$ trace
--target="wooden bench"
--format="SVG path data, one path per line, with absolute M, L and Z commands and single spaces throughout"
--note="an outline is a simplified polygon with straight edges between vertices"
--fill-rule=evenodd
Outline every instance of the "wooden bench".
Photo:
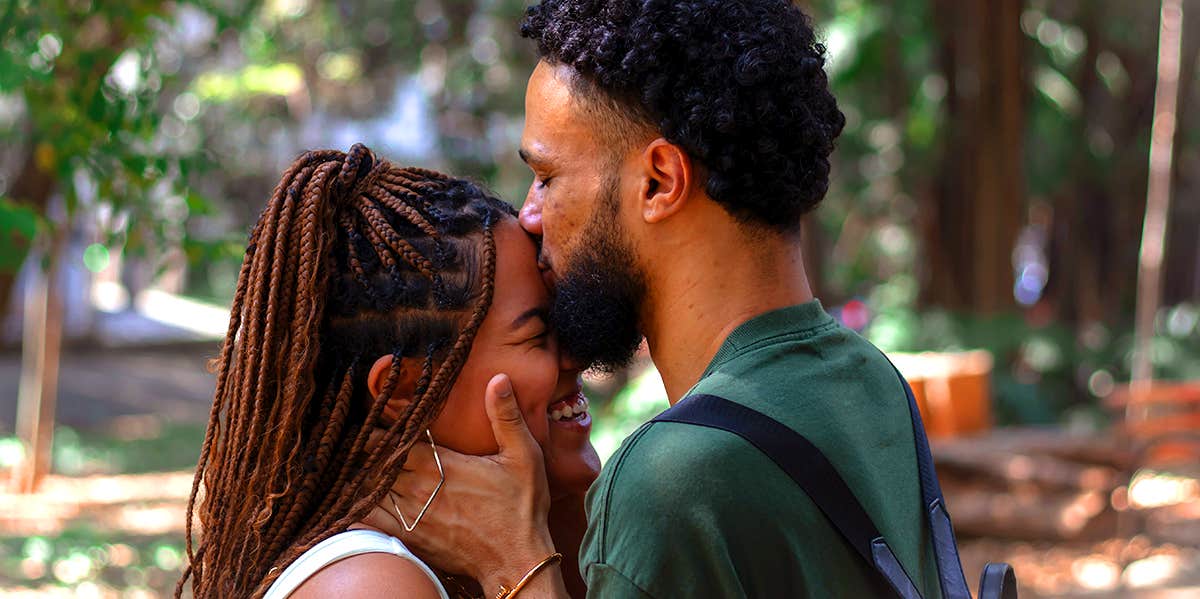
M 1181 382 L 1155 382 L 1145 386 L 1124 385 L 1115 390 L 1106 400 L 1106 406 L 1115 413 L 1118 433 L 1129 441 L 1140 456 L 1141 466 L 1200 461 L 1200 381 Z
M 890 358 L 912 387 L 927 434 L 932 439 L 944 439 L 982 434 L 992 429 L 992 406 L 990 383 L 993 361 L 991 354 L 981 350 L 953 353 L 888 353 Z

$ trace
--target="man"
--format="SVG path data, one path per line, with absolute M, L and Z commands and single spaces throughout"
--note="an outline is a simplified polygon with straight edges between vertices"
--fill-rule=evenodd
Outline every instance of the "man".
M 798 238 L 801 217 L 819 203 L 829 186 L 829 155 L 844 124 L 823 70 L 824 53 L 805 14 L 785 0 L 547 0 L 529 9 L 521 33 L 536 42 L 541 60 L 529 80 L 521 154 L 536 176 L 521 213 L 522 226 L 542 239 L 541 264 L 555 292 L 555 325 L 564 348 L 582 362 L 613 369 L 627 362 L 644 334 L 672 404 L 691 394 L 714 394 L 767 414 L 805 436 L 829 458 L 885 536 L 906 572 L 925 597 L 938 597 L 937 572 L 922 510 L 909 408 L 898 376 L 880 352 L 827 315 L 808 288 Z M 770 459 L 733 433 L 662 421 L 640 427 L 608 462 L 587 497 L 588 528 L 579 558 L 589 597 L 869 597 L 881 592 L 871 569 L 796 484 Z M 443 540 L 413 539 L 451 567 L 477 576 L 490 596 L 497 583 L 510 585 L 554 549 L 545 530 L 544 498 L 539 496 L 540 458 L 499 376 L 487 397 L 502 452 L 493 458 L 448 457 L 446 489 L 429 515 Z M 520 597 L 564 596 L 558 571 L 538 571 Z

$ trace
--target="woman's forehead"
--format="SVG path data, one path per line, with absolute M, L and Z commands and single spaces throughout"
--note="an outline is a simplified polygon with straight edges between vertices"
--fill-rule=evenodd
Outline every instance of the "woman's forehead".
M 496 268 L 493 307 L 498 313 L 502 312 L 510 320 L 530 310 L 548 308 L 548 294 L 537 265 L 537 247 L 533 239 L 522 229 L 514 218 L 505 217 L 495 228 L 496 251 Z

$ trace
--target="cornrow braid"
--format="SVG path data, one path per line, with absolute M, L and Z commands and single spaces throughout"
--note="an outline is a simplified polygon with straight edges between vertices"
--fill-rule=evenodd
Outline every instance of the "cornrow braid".
M 490 222 L 486 222 L 484 232 L 482 285 L 480 300 L 450 352 L 442 362 L 437 372 L 422 392 L 420 380 L 418 385 L 417 398 L 429 394 L 431 389 L 448 389 L 458 374 L 469 350 L 470 343 L 486 315 L 494 291 L 495 243 Z M 392 426 L 372 452 L 355 480 L 357 484 L 372 469 L 382 454 L 382 450 L 406 439 L 412 439 L 421 433 L 436 416 L 441 404 L 435 406 L 433 402 L 416 401 L 411 403 L 402 416 Z M 368 510 L 379 502 L 389 489 L 389 485 L 379 487 L 359 502 Z M 399 453 L 393 453 L 385 464 L 384 472 L 401 464 Z M 432 362 L 432 348 L 422 373 L 422 379 L 426 381 Z M 344 523 L 349 526 L 353 519 Z
M 393 484 L 410 447 L 439 414 L 493 300 L 496 253 L 493 227 L 503 218 L 515 216 L 514 210 L 473 183 L 425 169 L 394 167 L 358 143 L 347 152 L 324 150 L 305 153 L 285 171 L 251 233 L 239 275 L 226 339 L 215 362 L 216 391 L 186 513 L 188 565 L 174 592 L 179 598 L 190 579 L 194 597 L 261 597 L 285 567 L 305 551 L 367 515 Z M 401 360 L 414 359 L 422 364 L 413 399 L 394 422 L 383 419 L 383 409 L 399 381 Z M 392 367 L 378 396 L 372 396 L 365 383 L 370 364 L 383 355 L 392 355 Z M 193 541 L 195 518 L 200 525 L 199 540 Z

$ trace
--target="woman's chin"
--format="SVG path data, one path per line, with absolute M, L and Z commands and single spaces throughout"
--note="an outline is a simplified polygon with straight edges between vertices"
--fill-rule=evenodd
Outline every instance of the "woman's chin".
M 549 486 L 552 501 L 568 497 L 575 497 L 584 495 L 598 476 L 599 471 L 597 458 L 595 468 L 582 463 L 569 471 L 565 468 L 561 468 L 562 471 L 551 473 L 548 470 Z
M 564 421 L 560 420 L 550 420 L 549 439 L 543 448 L 546 464 L 547 477 L 553 497 L 585 493 L 598 476 L 600 471 L 600 461 L 596 452 L 590 441 L 591 415 L 584 413 L 581 418 Z

